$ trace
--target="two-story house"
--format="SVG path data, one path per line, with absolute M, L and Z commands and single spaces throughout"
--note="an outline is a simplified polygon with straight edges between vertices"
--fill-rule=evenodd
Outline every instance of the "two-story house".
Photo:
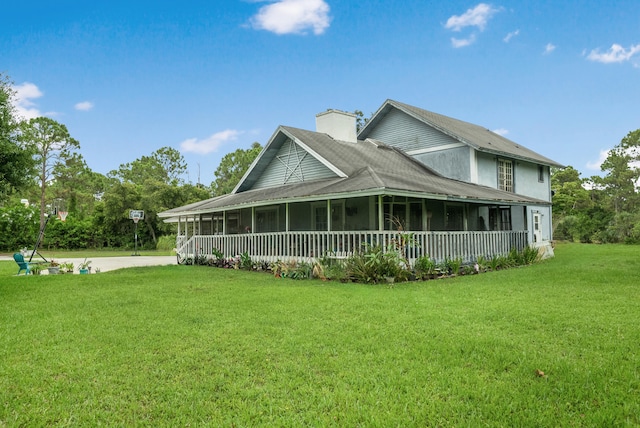
M 388 99 L 357 134 L 355 114 L 331 110 L 316 115 L 316 132 L 282 126 L 278 128 L 232 193 L 163 212 L 160 216 L 178 225 L 177 249 L 180 255 L 209 254 L 216 250 L 230 257 L 247 251 L 255 259 L 315 258 L 329 252 L 345 256 L 370 243 L 386 244 L 397 237 L 398 229 L 413 233 L 416 243 L 409 251 L 411 258 L 426 254 L 438 260 L 457 256 L 471 262 L 479 256 L 490 257 L 529 245 L 538 246 L 551 256 L 551 212 L 550 167 L 561 165 L 482 127 L 394 101 Z

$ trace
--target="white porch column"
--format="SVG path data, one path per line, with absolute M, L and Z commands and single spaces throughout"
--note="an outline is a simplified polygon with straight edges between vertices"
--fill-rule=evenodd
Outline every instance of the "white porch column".
M 227 233 L 227 226 L 226 211 L 223 211 L 223 217 L 222 215 L 223 222 L 223 226 L 222 231 L 223 235 L 226 235 Z
M 255 207 L 255 206 L 251 208 L 251 232 L 254 233 L 256 229 L 255 228 L 256 224 Z
M 384 228 L 384 212 L 383 201 L 383 197 L 382 195 L 378 195 L 378 220 L 379 226 L 378 230 L 383 232 Z
M 287 202 L 285 205 L 285 231 L 288 232 L 289 232 L 290 228 L 290 204 Z
M 327 231 L 331 231 L 331 222 L 332 218 L 331 213 L 331 201 L 329 200 L 327 200 Z

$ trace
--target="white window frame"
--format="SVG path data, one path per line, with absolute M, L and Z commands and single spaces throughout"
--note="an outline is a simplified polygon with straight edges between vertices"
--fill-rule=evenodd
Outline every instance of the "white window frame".
M 514 162 L 511 160 L 502 158 L 498 158 L 497 163 L 497 189 L 513 193 L 515 191 L 514 180 Z

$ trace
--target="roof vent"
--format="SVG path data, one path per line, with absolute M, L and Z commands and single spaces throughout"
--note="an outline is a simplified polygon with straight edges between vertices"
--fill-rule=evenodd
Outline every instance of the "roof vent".
M 316 130 L 320 133 L 326 133 L 334 139 L 353 143 L 357 143 L 356 120 L 356 114 L 330 109 L 316 115 Z

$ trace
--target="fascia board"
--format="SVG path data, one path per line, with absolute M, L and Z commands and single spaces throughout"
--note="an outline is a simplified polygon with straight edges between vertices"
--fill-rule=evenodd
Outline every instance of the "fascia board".
M 235 194 L 238 190 L 243 185 L 246 180 L 251 174 L 256 166 L 262 158 L 267 152 L 267 149 L 272 145 L 276 138 L 279 133 L 284 131 L 280 125 L 274 132 L 268 142 L 256 158 L 251 164 L 241 179 L 231 192 L 231 194 Z
M 541 159 L 534 159 L 527 157 L 519 156 L 501 151 L 483 148 L 476 147 L 476 150 L 479 152 L 485 153 L 501 157 L 518 160 L 534 164 L 538 164 L 553 167 L 564 168 L 565 166 L 545 157 L 540 155 Z
M 365 139 L 360 137 L 361 135 L 365 136 L 369 128 L 380 119 L 377 117 L 382 114 L 385 108 L 393 106 L 390 99 L 387 99 L 376 111 L 360 130 L 358 133 L 358 139 Z

